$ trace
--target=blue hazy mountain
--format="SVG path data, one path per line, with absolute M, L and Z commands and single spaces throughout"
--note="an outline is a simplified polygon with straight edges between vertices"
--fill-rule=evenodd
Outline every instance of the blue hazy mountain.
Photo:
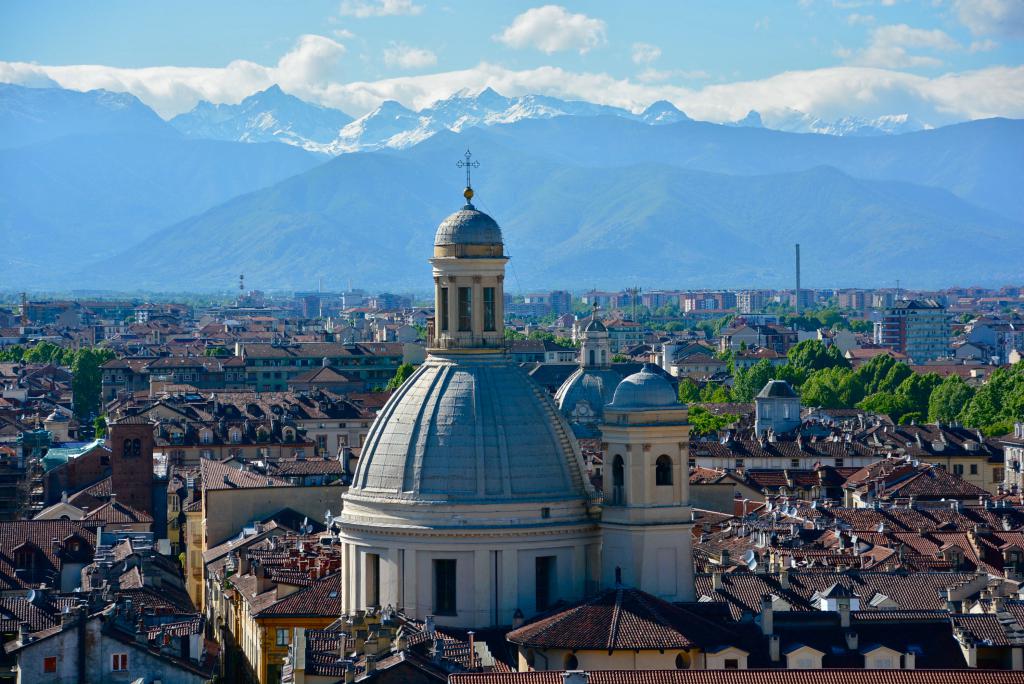
M 759 175 L 735 175 L 689 170 L 665 163 L 633 163 L 613 167 L 578 164 L 524 152 L 514 135 L 499 135 L 497 130 L 474 128 L 458 133 L 444 132 L 405 152 L 350 154 L 162 230 L 131 251 L 133 261 L 113 282 L 121 285 L 167 289 L 169 283 L 215 289 L 227 287 L 237 271 L 265 287 L 302 288 L 322 277 L 328 282 L 349 280 L 389 288 L 421 288 L 430 271 L 426 261 L 437 222 L 460 205 L 460 180 L 451 161 L 468 145 L 486 160 L 476 174 L 477 205 L 500 220 L 511 261 L 509 288 L 639 285 L 782 286 L 790 282 L 792 242 L 804 244 L 806 282 L 834 285 L 889 283 L 898 277 L 920 286 L 1019 279 L 1024 226 L 963 201 L 946 190 L 893 181 L 861 180 L 828 166 Z M 127 253 L 98 266 L 105 273 L 126 262 Z
M 900 135 L 857 137 L 797 134 L 752 127 L 733 127 L 689 120 L 659 127 L 613 117 L 568 118 L 562 117 L 543 121 L 525 120 L 513 126 L 495 127 L 489 130 L 523 150 L 537 152 L 568 163 L 604 167 L 656 162 L 689 169 L 731 174 L 757 174 L 794 172 L 824 165 L 834 167 L 856 177 L 907 182 L 946 189 L 965 200 L 1018 221 L 1024 214 L 1024 194 L 1018 190 L 1024 173 L 1024 120 L 988 119 Z
M 101 90 L 82 92 L 57 88 L 31 88 L 15 85 L 0 83 L 0 148 L 28 145 L 69 135 L 114 133 L 160 135 L 174 135 L 173 130 L 152 110 L 132 95 Z
M 99 91 L 81 93 L 57 88 L 37 89 L 0 84 L 0 212 L 0 286 L 27 286 L 49 281 L 71 285 L 68 270 L 115 253 L 158 230 L 241 194 L 269 185 L 317 165 L 323 158 L 296 148 L 277 144 L 250 145 L 209 140 L 188 140 L 133 96 Z
M 282 91 L 279 86 L 275 85 L 267 89 L 250 95 L 237 104 L 214 104 L 201 100 L 192 110 L 171 119 L 171 125 L 188 137 L 243 142 L 283 142 L 315 151 L 336 139 L 341 129 L 352 121 L 352 117 L 340 110 L 309 103 Z
M 386 145 L 381 153 L 353 152 L 333 159 L 279 143 L 246 143 L 187 138 L 131 96 L 5 86 L 0 91 L 0 121 L 13 122 L 19 144 L 0 151 L 0 287 L 139 286 L 167 289 L 220 288 L 242 269 L 269 287 L 307 286 L 320 274 L 329 282 L 344 273 L 373 286 L 418 286 L 425 241 L 460 190 L 453 164 L 468 146 L 482 159 L 480 201 L 506 225 L 510 247 L 527 257 L 514 263 L 523 286 L 609 284 L 626 276 L 641 283 L 732 285 L 785 283 L 791 243 L 822 244 L 822 284 L 907 282 L 921 285 L 1015 280 L 1024 200 L 1017 186 L 1024 173 L 1024 121 L 992 119 L 905 134 L 864 137 L 784 133 L 760 127 L 752 114 L 741 128 L 694 121 L 668 103 L 656 103 L 642 114 L 537 96 L 506 98 L 493 91 L 456 95 L 431 107 L 428 118 L 392 102 L 340 129 L 365 128 L 354 140 L 386 140 L 415 131 L 428 132 L 416 144 Z M 629 253 L 603 262 L 602 249 Z M 651 255 L 646 268 L 634 260 L 645 248 Z

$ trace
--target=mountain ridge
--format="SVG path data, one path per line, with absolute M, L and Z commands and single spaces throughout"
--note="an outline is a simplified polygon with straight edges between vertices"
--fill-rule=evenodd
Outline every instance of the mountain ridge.
M 628 280 L 644 286 L 785 286 L 789 279 L 791 242 L 805 244 L 806 279 L 836 285 L 887 281 L 895 271 L 919 282 L 937 283 L 950 274 L 944 255 L 956 251 L 969 230 L 981 259 L 961 258 L 959 274 L 974 280 L 1013 277 L 1024 249 L 1011 243 L 1024 235 L 1024 226 L 981 210 L 938 188 L 858 179 L 828 166 L 780 174 L 740 176 L 688 170 L 665 164 L 600 168 L 573 166 L 523 153 L 499 141 L 488 146 L 484 128 L 453 135 L 460 145 L 490 150 L 488 171 L 478 170 L 477 206 L 501 223 L 510 256 L 510 288 L 608 286 Z M 214 290 L 242 267 L 251 281 L 298 288 L 339 273 L 379 288 L 417 289 L 430 277 L 427 259 L 436 224 L 458 207 L 457 179 L 440 179 L 434 171 L 455 143 L 444 140 L 415 155 L 399 152 L 345 155 L 264 190 L 256 191 L 163 230 L 143 241 L 137 251 L 147 255 L 122 275 L 142 287 L 175 278 Z M 194 262 L 187 253 L 199 246 L 204 255 L 225 255 Z M 227 259 L 226 245 L 236 246 Z

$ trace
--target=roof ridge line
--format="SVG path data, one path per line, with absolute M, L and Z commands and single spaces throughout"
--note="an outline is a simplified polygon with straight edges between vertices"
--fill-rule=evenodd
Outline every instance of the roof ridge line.
M 623 588 L 620 586 L 616 588 L 616 598 L 611 621 L 609 625 L 607 648 L 611 649 L 616 642 L 621 614 L 621 609 L 623 593 Z

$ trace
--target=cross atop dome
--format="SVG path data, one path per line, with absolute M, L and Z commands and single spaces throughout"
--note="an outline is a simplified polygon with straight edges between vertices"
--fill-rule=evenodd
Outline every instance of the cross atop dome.
M 455 164 L 459 168 L 465 168 L 466 172 L 466 186 L 464 192 L 464 196 L 467 202 L 471 204 L 471 200 L 474 194 L 471 184 L 471 169 L 480 167 L 480 162 L 477 160 L 472 160 L 471 150 L 467 149 L 464 156 L 464 161 L 460 160 Z

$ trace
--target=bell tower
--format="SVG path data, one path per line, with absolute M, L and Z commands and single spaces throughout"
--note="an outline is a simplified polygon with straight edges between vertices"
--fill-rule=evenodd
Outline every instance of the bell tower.
M 111 466 L 112 490 L 117 493 L 118 500 L 138 510 L 153 514 L 153 487 L 154 475 L 153 466 L 154 436 L 152 423 L 146 418 L 134 416 L 123 418 L 110 424 L 108 442 L 111 453 Z
M 472 202 L 474 194 L 471 184 L 470 169 L 480 166 L 467 149 L 464 160 L 456 165 L 466 169 L 465 205 L 449 217 L 439 226 L 435 239 L 433 258 L 430 259 L 435 283 L 435 320 L 431 351 L 470 351 L 474 353 L 504 350 L 504 304 L 503 281 L 507 258 L 504 254 L 501 230 L 493 218 L 477 209 Z
M 584 368 L 596 368 L 609 367 L 612 362 L 612 357 L 610 336 L 605 326 L 598 318 L 598 306 L 595 302 L 591 319 L 584 325 L 580 337 L 580 365 Z
M 605 420 L 601 427 L 604 464 L 602 519 L 602 584 L 606 588 L 622 585 L 635 587 L 670 601 L 693 601 L 695 595 L 693 575 L 691 534 L 693 515 L 689 500 L 689 428 L 687 407 L 678 403 L 670 383 L 646 365 L 640 372 L 626 378 L 616 389 L 612 403 L 604 407 Z

